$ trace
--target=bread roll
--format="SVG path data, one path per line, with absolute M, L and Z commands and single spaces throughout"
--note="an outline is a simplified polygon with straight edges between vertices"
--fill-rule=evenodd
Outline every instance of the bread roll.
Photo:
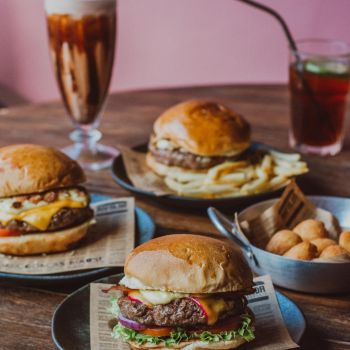
M 311 260 L 317 257 L 317 247 L 311 243 L 307 241 L 305 241 L 296 245 L 287 251 L 284 255 L 286 257 L 302 260 Z
M 339 239 L 339 245 L 343 248 L 350 254 L 350 231 L 343 231 L 340 236 Z
M 220 156 L 230 156 L 240 154 L 250 146 L 250 138 L 251 132 L 249 123 L 243 117 L 226 106 L 216 102 L 205 100 L 189 100 L 171 107 L 163 112 L 156 120 L 153 130 L 155 139 L 159 140 L 164 139 L 169 140 L 177 146 L 192 154 L 209 157 Z
M 141 345 L 134 342 L 129 342 L 132 350 L 223 350 L 236 349 L 241 345 L 245 343 L 245 339 L 238 335 L 236 338 L 228 341 L 219 341 L 209 342 L 198 340 L 185 341 L 178 343 L 180 344 L 175 344 L 169 347 L 164 344 L 164 342 L 159 344 L 147 343 Z
M 0 148 L 0 162 L 1 166 L 0 187 L 0 197 L 7 197 L 34 193 L 54 189 L 75 186 L 84 182 L 85 178 L 84 172 L 77 162 L 71 159 L 66 155 L 58 150 L 50 147 L 32 144 L 18 144 Z
M 302 241 L 300 237 L 294 232 L 290 230 L 283 230 L 276 232 L 271 238 L 266 247 L 266 250 L 270 252 L 275 254 L 282 255 L 286 252 L 291 248 Z
M 64 251 L 69 249 L 76 243 L 88 234 L 88 229 L 92 224 L 90 220 L 78 226 L 54 232 L 26 234 L 25 235 L 17 236 L 1 237 L 0 242 L 0 253 L 2 254 L 21 255 L 19 256 L 47 253 L 52 253 Z
M 214 238 L 199 235 L 181 234 L 173 234 L 156 238 L 136 247 L 127 257 L 124 268 L 125 276 L 120 283 L 131 289 L 144 289 L 159 290 L 186 293 L 209 293 L 234 292 L 251 288 L 253 284 L 252 273 L 239 248 L 231 242 L 219 240 Z
M 318 238 L 327 238 L 328 234 L 322 221 L 311 219 L 307 219 L 298 224 L 293 230 L 296 233 L 301 237 L 303 241 L 311 241 Z
M 318 257 L 323 258 L 330 258 L 338 256 L 346 253 L 346 250 L 338 245 L 331 245 L 324 249 L 320 256 Z
M 327 238 L 318 238 L 313 240 L 310 242 L 316 246 L 318 251 L 318 255 L 320 255 L 323 251 L 323 250 L 329 246 L 338 244 L 337 243 L 337 242 L 331 239 Z

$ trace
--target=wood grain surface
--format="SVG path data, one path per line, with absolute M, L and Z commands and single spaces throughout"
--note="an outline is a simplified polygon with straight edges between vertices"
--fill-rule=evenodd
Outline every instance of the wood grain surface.
M 289 102 L 287 88 L 283 86 L 245 86 L 218 86 L 129 92 L 111 95 L 102 122 L 103 142 L 113 146 L 123 145 L 132 146 L 147 142 L 153 121 L 164 109 L 173 104 L 194 97 L 208 98 L 221 101 L 243 114 L 253 126 L 253 140 L 270 144 L 281 149 L 288 149 Z M 0 289 L 0 350 L 42 349 L 56 349 L 51 340 L 50 329 L 51 317 L 56 307 L 66 294 L 60 289 L 36 289 L 14 285 L 2 285 Z M 72 125 L 61 103 L 55 102 L 39 105 L 29 105 L 7 109 L 0 109 L 0 146 L 16 143 L 37 143 L 61 147 L 69 144 L 68 134 L 72 129 Z M 336 350 L 350 349 L 350 295 L 321 296 L 309 295 L 281 290 L 300 306 L 306 317 L 308 326 L 302 345 L 302 349 L 325 349 Z M 334 157 L 321 158 L 314 156 L 305 156 L 311 170 L 301 184 L 305 192 L 311 194 L 324 194 L 342 196 L 350 196 L 350 139 L 347 139 L 342 153 Z M 149 200 L 137 198 L 137 205 L 147 210 L 157 223 L 157 235 L 181 232 L 216 234 L 215 230 L 203 212 L 192 211 L 188 208 L 176 209 L 162 206 Z M 112 181 L 110 169 L 98 172 L 88 172 L 87 188 L 91 191 L 118 196 L 130 195 Z M 236 208 L 227 208 L 233 212 Z

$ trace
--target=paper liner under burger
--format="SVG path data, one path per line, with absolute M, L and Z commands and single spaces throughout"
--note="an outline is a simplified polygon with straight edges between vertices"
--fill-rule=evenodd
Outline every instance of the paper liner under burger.
M 95 217 L 96 223 L 92 225 L 86 237 L 71 250 L 60 253 L 43 255 L 23 256 L 13 256 L 0 254 L 0 271 L 4 273 L 28 274 L 35 275 L 51 274 L 96 268 L 123 266 L 126 256 L 134 247 L 135 234 L 134 211 L 134 198 L 119 198 L 100 202 L 96 205 L 91 205 L 95 212 Z
M 316 208 L 314 204 L 308 199 L 305 196 L 293 180 L 287 187 L 280 198 L 272 207 L 268 208 L 261 213 L 252 213 L 247 220 L 239 222 L 239 226 L 252 244 L 264 250 L 266 245 L 272 236 L 281 229 L 292 229 L 303 220 L 310 219 L 314 219 L 322 221 L 331 239 L 338 241 L 341 230 L 338 220 L 331 212 L 320 208 Z M 342 262 L 350 261 L 348 254 L 343 254 L 336 257 L 324 259 L 313 259 L 313 261 Z
M 153 192 L 157 196 L 162 196 L 171 194 L 175 194 L 175 192 L 168 188 L 163 179 L 157 175 L 147 166 L 146 161 L 146 157 L 145 153 L 138 152 L 124 147 L 121 150 L 123 160 L 127 175 L 131 180 L 134 186 L 141 189 L 149 192 Z
M 244 345 L 243 349 L 250 350 L 284 350 L 298 348 L 298 345 L 292 340 L 284 323 L 283 319 L 275 293 L 271 280 L 269 276 L 261 276 L 254 279 L 256 286 L 256 292 L 248 297 L 249 308 L 253 311 L 255 318 L 256 339 L 250 343 Z M 108 284 L 94 283 L 90 285 L 90 337 L 91 349 L 96 350 L 130 350 L 130 347 L 120 339 L 112 338 L 112 325 L 111 320 L 112 316 L 109 310 L 111 294 L 103 292 L 113 285 Z M 121 292 L 115 291 L 116 295 Z

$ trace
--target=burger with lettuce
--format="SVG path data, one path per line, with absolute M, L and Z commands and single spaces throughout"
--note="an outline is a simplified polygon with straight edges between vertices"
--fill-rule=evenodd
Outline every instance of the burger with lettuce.
M 117 290 L 116 297 L 112 297 L 111 310 L 118 323 L 113 328 L 112 336 L 128 343 L 132 349 L 155 349 L 159 350 L 172 349 L 196 350 L 203 349 L 233 349 L 254 339 L 254 317 L 247 305 L 246 295 L 254 292 L 252 274 L 239 249 L 231 243 L 212 238 L 196 235 L 179 234 L 161 237 L 150 241 L 134 249 L 128 257 L 125 264 L 125 277 L 108 291 Z

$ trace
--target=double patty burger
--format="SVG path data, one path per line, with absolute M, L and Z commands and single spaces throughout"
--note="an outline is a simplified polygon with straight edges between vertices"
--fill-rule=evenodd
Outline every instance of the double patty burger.
M 165 111 L 155 122 L 152 135 L 149 144 L 149 150 L 146 160 L 149 167 L 157 174 L 163 176 L 167 175 L 174 166 L 184 170 L 205 170 L 224 162 L 236 160 L 250 145 L 250 127 L 243 117 L 223 105 L 214 102 L 199 100 L 190 100 L 174 106 Z
M 78 164 L 56 149 L 37 145 L 25 144 L 5 147 L 0 149 L 0 253 L 19 255 L 25 255 L 63 251 L 85 236 L 94 213 L 89 206 L 89 197 L 86 191 L 80 184 L 85 181 L 85 175 Z
M 125 266 L 125 276 L 118 285 L 111 288 L 123 291 L 123 295 L 112 300 L 112 312 L 119 321 L 113 330 L 113 335 L 129 343 L 132 349 L 184 349 L 188 350 L 205 349 L 233 349 L 246 342 L 254 339 L 253 316 L 247 305 L 245 295 L 253 292 L 252 274 L 238 249 L 230 243 L 202 236 L 180 234 L 167 236 L 152 240 L 134 249 L 128 257 Z

